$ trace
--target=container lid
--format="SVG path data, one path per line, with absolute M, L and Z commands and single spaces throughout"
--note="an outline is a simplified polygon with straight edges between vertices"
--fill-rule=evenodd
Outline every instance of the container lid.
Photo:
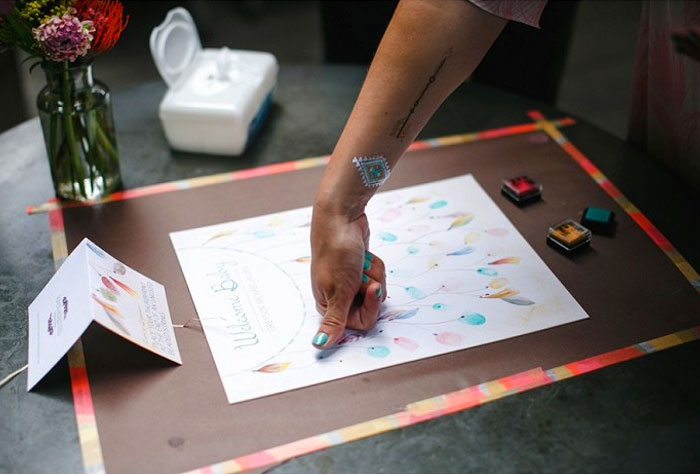
M 150 38 L 150 48 L 156 66 L 161 76 L 168 86 L 172 86 L 185 71 L 197 54 L 202 49 L 197 29 L 191 16 L 187 10 L 180 6 L 169 11 L 164 21 L 152 31 Z

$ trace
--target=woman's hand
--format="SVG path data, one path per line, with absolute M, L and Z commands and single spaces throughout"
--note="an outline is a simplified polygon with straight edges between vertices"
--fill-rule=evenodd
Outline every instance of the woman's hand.
M 317 309 L 324 317 L 320 327 L 312 343 L 318 348 L 329 348 L 342 338 L 345 328 L 370 330 L 376 323 L 381 303 L 386 298 L 386 280 L 384 264 L 380 258 L 367 251 L 370 232 L 366 215 L 362 213 L 358 218 L 350 219 L 341 213 L 336 213 L 318 204 L 314 206 L 311 231 L 312 260 L 311 265 L 311 282 Z
M 506 20 L 487 13 L 469 2 L 434 0 L 400 2 L 379 46 L 352 112 L 334 150 L 316 196 L 311 229 L 311 283 L 318 310 L 325 317 L 313 341 L 317 348 L 327 348 L 338 342 L 346 327 L 367 330 L 375 325 L 381 303 L 386 296 L 384 263 L 376 256 L 368 253 L 369 228 L 364 209 L 377 188 L 362 179 L 353 162 L 355 158 L 380 156 L 387 161 L 387 169 L 393 169 L 409 145 L 445 98 L 468 77 L 506 24 Z

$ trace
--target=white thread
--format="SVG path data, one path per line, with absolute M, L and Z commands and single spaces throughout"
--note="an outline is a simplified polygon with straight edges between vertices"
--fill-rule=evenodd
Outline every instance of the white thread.
M 1 388 L 15 377 L 24 371 L 28 369 L 28 364 L 21 368 L 11 373 L 4 378 L 0 381 L 0 388 Z

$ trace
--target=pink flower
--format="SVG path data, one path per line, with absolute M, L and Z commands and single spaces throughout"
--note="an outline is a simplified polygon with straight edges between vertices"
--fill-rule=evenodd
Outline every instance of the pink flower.
M 72 8 L 61 17 L 53 16 L 46 20 L 37 28 L 32 29 L 33 36 L 39 44 L 47 59 L 54 61 L 75 61 L 78 57 L 85 56 L 90 48 L 94 30 L 92 21 L 81 21 L 75 16 L 76 10 Z

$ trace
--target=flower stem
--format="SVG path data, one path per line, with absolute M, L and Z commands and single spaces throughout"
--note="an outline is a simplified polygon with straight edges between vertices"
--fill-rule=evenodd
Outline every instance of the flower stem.
M 80 191 L 83 198 L 87 198 L 84 180 L 84 176 L 80 154 L 77 147 L 75 132 L 73 125 L 72 118 L 73 106 L 72 108 L 71 84 L 68 61 L 63 61 L 62 77 L 63 109 L 62 118 L 70 155 L 74 163 L 73 171 L 78 182 Z
M 76 116 L 76 128 L 80 135 L 78 138 L 82 148 L 84 156 L 86 160 L 88 168 L 90 184 L 93 191 L 95 190 L 96 183 L 95 182 L 95 168 L 96 168 L 94 159 L 95 151 L 93 144 L 95 140 L 90 138 L 89 131 L 89 124 L 83 125 L 82 121 Z
M 112 158 L 117 159 L 118 155 L 116 150 L 100 125 L 96 124 L 97 137 L 100 143 L 105 150 Z
M 56 141 L 57 127 L 58 127 L 56 114 L 52 113 L 50 114 L 49 137 L 49 159 L 51 160 L 51 164 L 50 169 L 54 186 L 58 186 L 58 177 L 59 155 L 59 151 L 56 147 Z

